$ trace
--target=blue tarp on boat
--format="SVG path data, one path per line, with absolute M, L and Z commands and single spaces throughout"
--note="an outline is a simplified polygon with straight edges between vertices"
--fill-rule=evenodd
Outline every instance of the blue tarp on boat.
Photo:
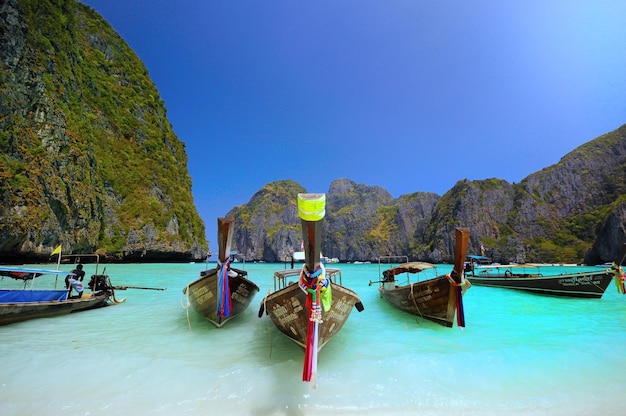
M 15 303 L 38 302 L 62 301 L 67 299 L 68 290 L 12 290 L 0 289 L 0 303 Z
M 32 279 L 46 274 L 67 275 L 72 274 L 72 272 L 57 270 L 36 269 L 30 268 L 18 267 L 14 267 L 0 266 L 0 276 L 7 276 L 17 280 L 32 280 Z

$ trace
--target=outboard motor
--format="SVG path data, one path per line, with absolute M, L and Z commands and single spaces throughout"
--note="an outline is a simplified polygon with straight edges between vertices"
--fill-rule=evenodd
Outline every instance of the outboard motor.
M 111 293 L 113 289 L 108 275 L 92 275 L 88 284 L 88 287 L 97 295 L 101 295 L 106 292 Z

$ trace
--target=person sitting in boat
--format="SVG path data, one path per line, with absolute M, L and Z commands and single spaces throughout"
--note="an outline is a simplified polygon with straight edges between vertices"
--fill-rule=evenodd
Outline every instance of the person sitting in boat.
M 84 288 L 82 281 L 84 279 L 85 273 L 83 270 L 83 264 L 78 264 L 76 268 L 69 274 L 65 277 L 66 288 L 69 289 L 68 298 L 71 298 L 71 292 L 73 288 L 77 293 L 76 298 L 81 298 Z

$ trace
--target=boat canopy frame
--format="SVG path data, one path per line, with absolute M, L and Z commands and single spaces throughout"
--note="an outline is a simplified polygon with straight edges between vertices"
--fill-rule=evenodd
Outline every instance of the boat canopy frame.
M 390 282 L 392 281 L 399 282 L 398 276 L 402 274 L 406 277 L 406 285 L 423 281 L 436 277 L 436 265 L 425 262 L 408 262 L 408 256 L 382 256 L 378 258 L 380 282 Z M 422 273 L 427 270 L 435 270 L 434 276 L 430 276 L 430 273 Z M 412 283 L 411 281 L 411 276 L 416 277 Z M 426 277 L 423 279 L 420 277 Z
M 302 269 L 293 269 L 288 269 L 278 270 L 274 272 L 274 292 L 275 292 L 284 288 L 289 284 L 286 279 L 290 277 L 294 277 L 299 278 Z M 325 268 L 326 278 L 330 280 L 332 283 L 336 283 L 343 286 L 342 279 L 341 270 L 336 268 Z

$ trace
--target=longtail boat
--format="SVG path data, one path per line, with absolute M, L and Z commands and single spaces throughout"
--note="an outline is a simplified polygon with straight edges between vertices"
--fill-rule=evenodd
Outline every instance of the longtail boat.
M 125 299 L 117 300 L 109 276 L 105 274 L 98 274 L 98 263 L 97 261 L 95 274 L 91 275 L 87 288 L 83 287 L 82 280 L 76 274 L 82 272 L 82 265 L 71 271 L 18 267 L 0 266 L 0 274 L 3 282 L 5 278 L 14 279 L 0 289 L 0 325 L 4 325 L 39 318 L 53 317 L 81 311 L 99 308 L 116 303 L 123 303 Z M 46 282 L 47 288 L 42 288 L 42 280 L 50 280 L 53 275 L 55 280 Z M 59 277 L 63 278 L 64 282 L 59 282 Z M 70 295 L 75 288 L 76 294 Z M 61 254 L 58 251 L 60 265 Z
M 533 293 L 546 295 L 583 298 L 601 298 L 612 280 L 615 284 L 619 293 L 624 294 L 626 290 L 624 283 L 624 273 L 621 266 L 626 255 L 626 244 L 624 244 L 622 251 L 618 258 L 609 268 L 603 269 L 599 268 L 590 271 L 549 273 L 543 274 L 552 266 L 520 265 L 488 266 L 472 266 L 468 268 L 467 278 L 475 285 L 520 290 Z
M 377 282 L 370 281 L 370 286 L 374 283 L 380 283 L 379 290 L 380 296 L 392 306 L 400 310 L 447 327 L 453 327 L 455 314 L 457 318 L 457 326 L 464 327 L 465 323 L 463 304 L 463 295 L 469 286 L 469 282 L 463 277 L 463 266 L 469 239 L 469 228 L 456 228 L 455 233 L 455 242 L 454 267 L 450 274 L 444 275 L 435 274 L 431 276 L 427 275 L 426 271 L 436 271 L 436 267 L 432 264 L 424 262 L 405 262 L 393 266 L 390 260 L 394 260 L 394 256 L 384 257 L 379 258 L 379 271 L 381 278 Z M 385 264 L 389 264 L 389 268 L 382 270 Z M 401 278 L 406 274 L 406 281 Z
M 340 269 L 326 269 L 320 260 L 321 234 L 322 220 L 325 214 L 325 194 L 298 194 L 298 210 L 302 226 L 305 260 L 301 270 L 295 269 L 275 271 L 274 276 L 274 291 L 266 296 L 262 301 L 258 316 L 263 317 L 264 312 L 269 316 L 279 331 L 305 350 L 303 373 L 303 381 L 311 382 L 315 389 L 317 366 L 317 354 L 344 325 L 354 307 L 360 312 L 364 309 L 358 294 L 342 285 Z M 295 281 L 287 281 L 291 277 Z
M 199 314 L 219 328 L 227 322 L 244 311 L 259 290 L 258 286 L 247 278 L 247 271 L 231 267 L 232 258 L 230 257 L 234 218 L 218 218 L 218 263 L 216 268 L 201 271 L 199 278 L 189 284 L 183 289 L 183 293 L 187 295 L 188 302 L 195 310 Z

